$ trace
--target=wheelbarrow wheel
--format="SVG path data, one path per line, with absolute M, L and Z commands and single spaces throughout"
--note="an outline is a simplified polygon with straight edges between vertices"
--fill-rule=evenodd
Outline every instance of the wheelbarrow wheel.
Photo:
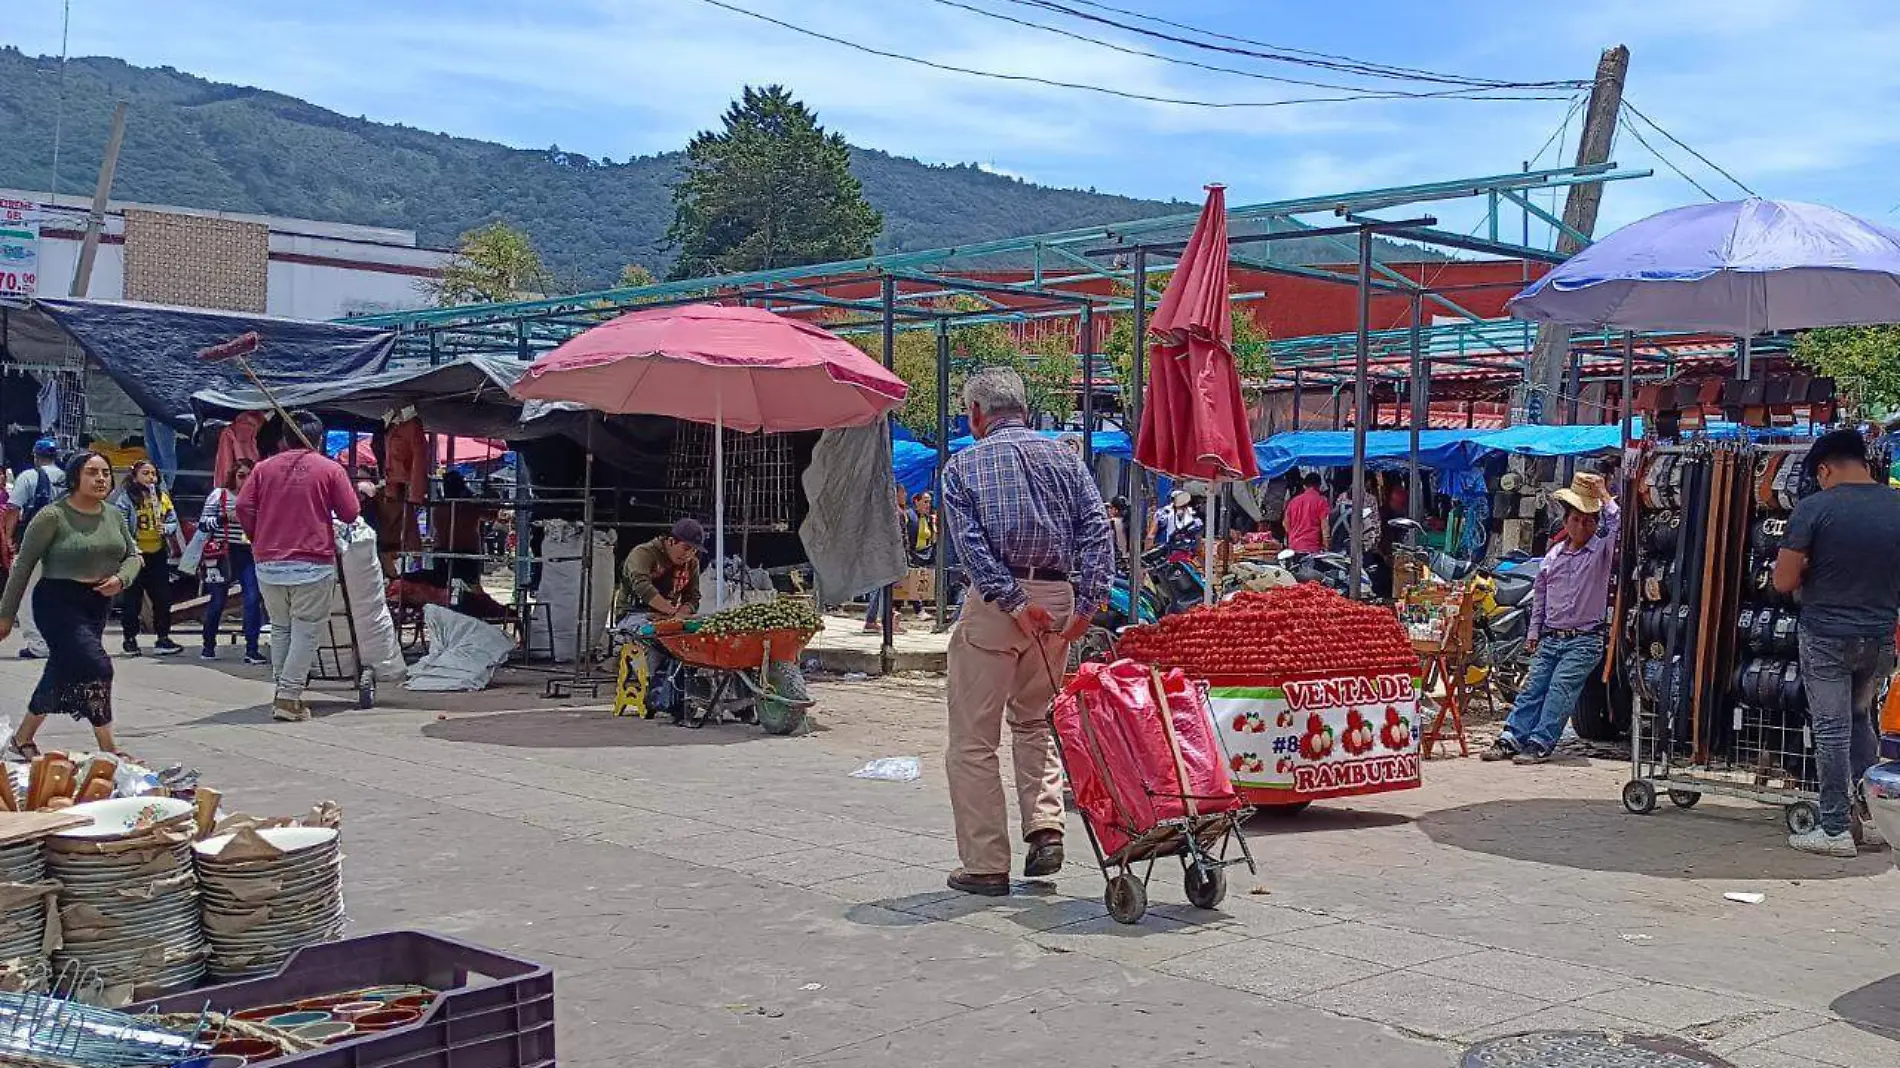
M 767 696 L 759 698 L 755 706 L 756 719 L 761 728 L 769 735 L 782 736 L 794 734 L 806 723 L 805 708 L 776 697 Z
M 1210 864 L 1190 863 L 1185 867 L 1184 890 L 1190 903 L 1203 910 L 1215 910 L 1221 903 L 1227 894 L 1227 881 L 1224 868 Z
M 1134 874 L 1125 873 L 1109 878 L 1104 895 L 1104 903 L 1111 917 L 1118 922 L 1127 925 L 1138 923 L 1145 914 L 1147 907 L 1147 897 L 1145 886 Z

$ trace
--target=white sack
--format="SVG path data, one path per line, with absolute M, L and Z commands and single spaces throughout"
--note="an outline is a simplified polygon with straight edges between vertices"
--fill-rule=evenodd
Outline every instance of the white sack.
M 550 520 L 543 522 L 542 554 L 545 559 L 536 600 L 548 605 L 553 631 L 553 659 L 558 662 L 571 662 L 575 657 L 576 622 L 580 617 L 582 595 L 582 525 L 566 521 Z M 587 649 L 597 648 L 606 627 L 614 588 L 613 556 L 615 532 L 596 530 L 592 552 L 591 596 L 583 643 Z
M 386 589 L 377 552 L 375 532 L 360 518 L 352 524 L 335 523 L 334 528 L 349 596 L 347 611 L 355 620 L 357 640 L 362 655 L 379 680 L 398 681 L 404 678 L 406 667 L 395 625 L 386 601 Z M 343 584 L 339 583 L 332 604 L 331 633 L 347 649 L 340 655 L 345 673 L 355 674 L 356 669 L 347 651 L 348 621 L 340 618 L 345 612 Z
M 515 646 L 513 639 L 495 626 L 436 604 L 426 604 L 423 611 L 429 652 L 409 669 L 405 688 L 414 691 L 472 691 L 484 689 L 492 679 L 495 669 L 505 661 Z

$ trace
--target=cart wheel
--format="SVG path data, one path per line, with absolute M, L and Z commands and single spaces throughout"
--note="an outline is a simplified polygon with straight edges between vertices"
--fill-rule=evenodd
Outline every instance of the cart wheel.
M 1621 799 L 1626 810 L 1632 814 L 1645 815 L 1652 813 L 1657 805 L 1657 796 L 1654 786 L 1646 780 L 1635 779 L 1626 783 L 1622 791 Z
M 1667 794 L 1672 804 L 1681 809 L 1689 809 L 1695 807 L 1702 795 L 1698 792 L 1685 790 L 1670 789 Z
M 756 707 L 757 722 L 768 735 L 782 736 L 794 734 L 805 724 L 805 708 L 774 697 L 765 697 L 758 700 Z
M 1185 870 L 1184 890 L 1189 902 L 1198 908 L 1205 910 L 1215 910 L 1225 898 L 1227 890 L 1227 881 L 1224 868 L 1218 866 L 1190 863 Z
M 1784 817 L 1787 828 L 1794 835 L 1804 834 L 1819 826 L 1820 820 L 1818 808 L 1813 802 L 1801 801 L 1788 805 L 1784 810 Z
M 374 673 L 365 669 L 359 676 L 359 688 L 358 709 L 368 709 L 373 707 L 376 692 Z
M 1141 880 L 1132 874 L 1119 874 L 1108 880 L 1104 896 L 1105 905 L 1111 917 L 1120 923 L 1132 925 L 1140 921 L 1148 907 L 1145 887 Z

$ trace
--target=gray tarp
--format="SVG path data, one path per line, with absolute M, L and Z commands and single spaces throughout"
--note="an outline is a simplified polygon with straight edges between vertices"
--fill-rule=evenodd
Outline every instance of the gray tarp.
M 439 365 L 404 367 L 342 380 L 271 388 L 278 402 L 286 408 L 341 412 L 374 421 L 390 410 L 412 405 L 431 432 L 519 441 L 569 432 L 581 428 L 578 405 L 521 402 L 509 394 L 508 389 L 531 365 L 506 356 L 472 355 Z M 225 386 L 198 390 L 190 398 L 196 415 L 226 417 L 235 412 L 267 410 L 271 405 L 261 392 L 250 386 Z
M 801 480 L 809 503 L 809 513 L 799 529 L 799 537 L 813 566 L 826 599 L 839 603 L 901 579 L 907 571 L 907 559 L 894 512 L 891 446 L 888 426 L 882 420 L 870 426 L 823 431 Z
M 201 388 L 241 385 L 247 380 L 235 362 L 208 363 L 198 358 L 198 351 L 254 330 L 263 342 L 248 362 L 273 388 L 338 382 L 385 369 L 395 336 L 392 332 L 315 321 L 128 302 L 43 298 L 5 308 L 5 344 L 10 361 L 26 364 L 50 362 L 68 337 L 77 342 L 147 415 L 187 432 L 193 429 L 190 395 Z

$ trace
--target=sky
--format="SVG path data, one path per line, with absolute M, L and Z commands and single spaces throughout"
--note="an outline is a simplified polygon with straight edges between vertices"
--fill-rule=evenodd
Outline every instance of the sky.
M 1575 151 L 1577 90 L 1539 90 L 1531 101 L 1387 100 L 1212 108 L 1125 99 L 1093 92 L 932 69 L 811 38 L 728 9 L 745 9 L 851 42 L 948 65 L 1212 103 L 1259 103 L 1339 93 L 1189 66 L 986 17 L 971 8 L 1065 29 L 1129 49 L 1274 77 L 1393 87 L 1395 83 L 1175 44 L 1009 0 L 717 0 L 440 0 L 360 0 L 267 4 L 236 0 L 72 0 L 70 54 L 103 55 L 287 93 L 339 112 L 521 146 L 561 148 L 616 160 L 679 148 L 747 84 L 783 83 L 854 144 L 939 163 L 968 163 L 1040 183 L 1157 198 L 1198 199 L 1205 182 L 1226 182 L 1230 205 L 1476 176 L 1568 163 Z M 1900 6 L 1889 0 L 1599 0 L 1586 4 L 1493 3 L 1488 0 L 1359 0 L 1346 10 L 1305 0 L 1099 0 L 1109 5 L 1275 46 L 1511 82 L 1590 79 L 1603 48 L 1624 43 L 1632 52 L 1627 98 L 1650 119 L 1760 195 L 1821 202 L 1900 227 Z M 1649 128 L 1631 122 L 1650 144 L 1619 131 L 1612 159 L 1657 176 L 1608 186 L 1599 231 L 1678 204 L 1745 196 L 1737 184 Z M 61 51 L 61 0 L 8 0 L 0 41 L 33 54 Z M 1477 205 L 1442 207 L 1443 225 L 1466 231 L 1482 224 Z M 1065 6 L 1180 37 L 1181 31 L 1066 0 Z

